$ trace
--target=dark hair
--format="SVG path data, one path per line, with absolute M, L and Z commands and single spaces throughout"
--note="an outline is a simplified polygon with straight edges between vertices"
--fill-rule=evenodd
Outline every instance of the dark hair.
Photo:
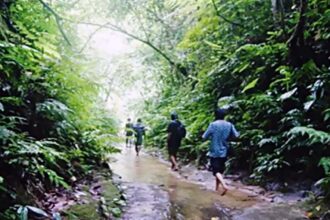
M 225 110 L 223 109 L 219 109 L 221 108 L 215 110 L 215 116 L 216 120 L 223 120 L 225 116 Z
M 129 118 L 126 120 L 130 121 L 132 119 Z
M 178 115 L 174 112 L 172 112 L 171 115 L 171 120 L 173 120 L 178 119 Z
M 139 118 L 138 120 L 137 118 L 137 122 L 141 122 L 143 121 Z

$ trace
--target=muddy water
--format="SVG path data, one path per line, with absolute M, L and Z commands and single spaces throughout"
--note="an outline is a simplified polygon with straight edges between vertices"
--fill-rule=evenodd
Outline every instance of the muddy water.
M 233 210 L 241 210 L 247 207 L 253 206 L 258 199 L 249 197 L 249 195 L 234 189 L 230 191 L 227 195 L 223 196 L 216 192 L 209 189 L 204 185 L 195 183 L 187 180 L 177 173 L 170 170 L 168 164 L 159 161 L 158 159 L 143 153 L 137 158 L 133 148 L 123 148 L 122 153 L 114 156 L 114 160 L 111 164 L 113 172 L 121 176 L 121 180 L 126 190 L 128 201 L 128 205 L 123 219 L 190 219 L 194 220 L 205 219 L 210 219 L 213 217 L 218 217 L 218 219 L 231 219 L 230 214 Z

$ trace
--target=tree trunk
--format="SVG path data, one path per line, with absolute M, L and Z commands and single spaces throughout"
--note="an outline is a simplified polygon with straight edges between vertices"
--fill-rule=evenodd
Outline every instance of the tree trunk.
M 306 16 L 305 14 L 307 9 L 308 1 L 309 0 L 300 0 L 300 14 L 298 23 L 297 23 L 293 33 L 287 42 L 289 50 L 289 62 L 292 66 L 296 67 L 300 67 L 301 66 L 309 59 L 310 55 L 308 51 L 308 49 L 305 44 L 304 33 L 305 26 L 306 22 Z

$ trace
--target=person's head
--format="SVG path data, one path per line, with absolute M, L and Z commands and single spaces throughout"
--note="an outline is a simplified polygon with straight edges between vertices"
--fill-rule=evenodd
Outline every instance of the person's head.
M 175 120 L 178 119 L 178 115 L 174 112 L 172 112 L 171 115 L 171 120 Z
M 218 109 L 216 109 L 215 112 L 215 116 L 216 120 L 223 120 L 225 116 L 225 110 L 220 108 Z
M 132 120 L 129 118 L 126 120 L 129 122 Z
M 137 120 L 138 123 L 141 123 L 142 121 L 139 117 Z

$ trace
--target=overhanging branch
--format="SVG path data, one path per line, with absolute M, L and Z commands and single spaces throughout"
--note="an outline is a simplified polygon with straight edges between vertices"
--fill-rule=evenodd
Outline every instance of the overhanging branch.
M 78 22 L 76 23 L 87 25 L 99 27 L 101 30 L 101 28 L 105 28 L 110 29 L 114 31 L 119 32 L 127 36 L 144 44 L 150 47 L 151 48 L 164 58 L 169 64 L 175 68 L 184 75 L 187 75 L 187 70 L 180 64 L 175 62 L 166 54 L 160 49 L 158 48 L 153 44 L 149 41 L 141 38 L 127 31 L 116 25 L 109 23 L 108 23 L 105 25 L 98 24 L 89 22 Z
M 245 27 L 241 24 L 230 20 L 224 16 L 220 14 L 220 13 L 216 4 L 214 0 L 212 0 L 212 3 L 218 17 L 219 17 L 228 23 L 230 23 L 230 24 L 244 28 Z
M 63 29 L 62 24 L 62 19 L 49 5 L 42 0 L 38 0 L 43 6 L 46 9 L 55 17 L 55 20 L 60 31 L 60 32 L 65 40 L 70 46 L 71 44 Z
M 95 34 L 96 36 L 97 32 L 108 25 L 108 23 L 105 23 L 107 24 L 101 25 L 97 28 L 91 33 L 81 49 L 80 48 L 79 53 L 82 53 L 87 46 L 88 44 L 94 36 Z

